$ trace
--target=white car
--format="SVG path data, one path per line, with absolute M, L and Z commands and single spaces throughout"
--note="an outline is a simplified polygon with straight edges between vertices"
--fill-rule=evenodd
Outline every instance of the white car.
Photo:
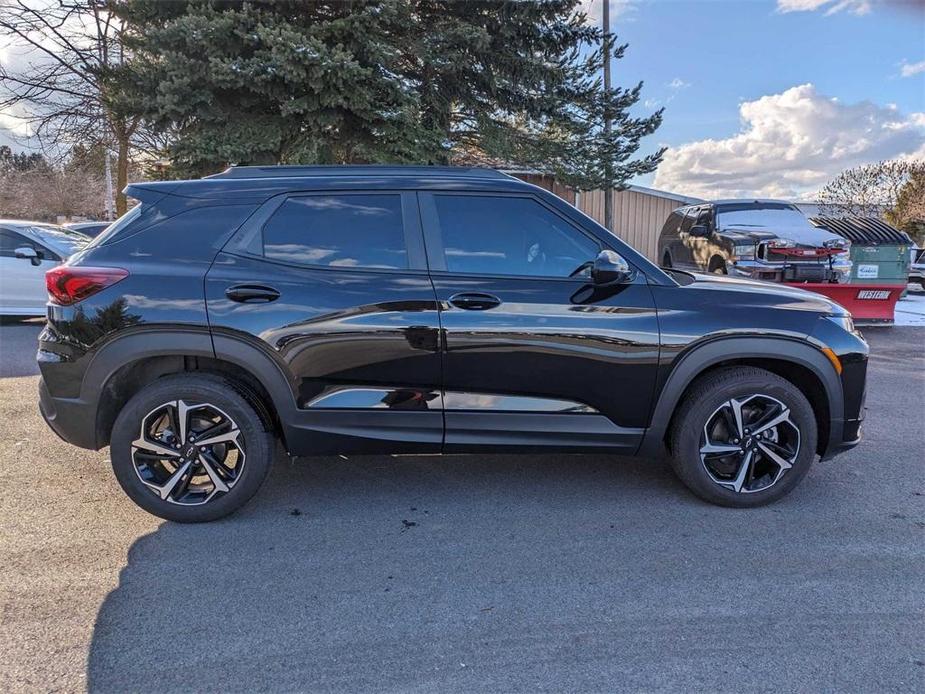
M 0 315 L 37 316 L 45 315 L 47 296 L 45 281 L 45 272 L 61 263 L 74 253 L 86 246 L 92 240 L 87 235 L 60 226 L 38 222 L 0 219 Z

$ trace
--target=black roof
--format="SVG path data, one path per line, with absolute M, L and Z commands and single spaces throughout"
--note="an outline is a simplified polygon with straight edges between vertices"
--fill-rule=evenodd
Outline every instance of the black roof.
M 334 176 L 423 176 L 436 175 L 442 177 L 492 178 L 511 178 L 506 174 L 492 169 L 477 167 L 433 166 L 358 165 L 279 165 L 275 166 L 232 166 L 220 173 L 205 177 L 212 179 L 234 179 L 283 178 L 321 176 L 327 177 Z
M 435 189 L 452 190 L 519 191 L 536 189 L 531 184 L 491 169 L 460 167 L 428 166 L 301 166 L 231 167 L 222 173 L 200 179 L 180 181 L 150 181 L 129 184 L 126 191 L 129 196 L 142 200 L 167 194 L 193 198 L 227 198 L 232 196 L 238 199 L 264 200 L 273 195 L 298 190 L 324 191 L 329 190 Z
M 816 226 L 827 230 L 849 240 L 854 244 L 875 245 L 912 245 L 912 240 L 906 233 L 895 228 L 879 219 L 871 217 L 833 217 L 817 216 L 809 219 Z

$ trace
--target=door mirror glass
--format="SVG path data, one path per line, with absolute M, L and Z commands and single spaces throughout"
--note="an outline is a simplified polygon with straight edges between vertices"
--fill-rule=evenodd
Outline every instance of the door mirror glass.
M 709 229 L 706 225 L 702 224 L 696 224 L 690 228 L 689 233 L 692 237 L 705 237 L 709 236 Z
M 16 258 L 28 259 L 33 260 L 38 259 L 39 256 L 34 248 L 26 246 L 15 248 L 14 254 Z
M 594 261 L 591 270 L 591 275 L 593 283 L 598 286 L 609 286 L 627 283 L 633 279 L 633 271 L 625 259 L 617 253 L 611 250 L 602 250 Z

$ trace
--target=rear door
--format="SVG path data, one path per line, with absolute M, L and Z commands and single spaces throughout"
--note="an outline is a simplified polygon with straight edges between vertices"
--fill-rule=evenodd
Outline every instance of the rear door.
M 633 283 L 604 290 L 594 290 L 582 265 L 596 258 L 604 243 L 532 195 L 419 193 L 432 279 L 440 305 L 444 336 L 444 398 L 447 452 L 509 445 L 518 447 L 607 448 L 629 452 L 635 450 L 648 418 L 658 354 L 658 329 L 652 295 L 641 272 Z
M 289 447 L 303 453 L 356 452 L 379 450 L 439 452 L 443 433 L 440 391 L 439 319 L 433 287 L 429 280 L 414 192 L 377 192 L 297 193 L 273 199 L 258 210 L 216 260 L 206 279 L 207 307 L 217 347 L 228 336 L 247 341 L 273 356 L 290 381 L 295 407 L 293 424 L 298 441 Z
M 699 208 L 689 208 L 682 220 L 679 229 L 677 245 L 677 256 L 676 267 L 688 270 L 692 270 L 699 269 L 695 262 L 692 248 L 694 239 L 690 235 L 689 230 L 694 224 L 699 213 Z

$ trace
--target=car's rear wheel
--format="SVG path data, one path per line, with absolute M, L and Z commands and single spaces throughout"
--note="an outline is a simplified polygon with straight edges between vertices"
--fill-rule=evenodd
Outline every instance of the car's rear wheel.
M 663 257 L 662 263 L 662 267 L 670 269 L 673 267 L 672 264 L 670 253 L 666 251 Z
M 216 376 L 183 374 L 161 378 L 136 393 L 121 411 L 114 425 L 110 445 L 112 465 L 119 483 L 132 500 L 148 512 L 165 519 L 180 522 L 203 522 L 223 517 L 238 509 L 254 495 L 264 480 L 271 464 L 274 448 L 273 436 L 245 395 L 231 382 Z
M 815 457 L 817 438 L 817 425 L 811 405 L 801 391 L 790 382 L 768 371 L 751 367 L 729 367 L 711 373 L 694 384 L 682 403 L 673 421 L 669 437 L 672 465 L 679 477 L 695 494 L 708 501 L 725 506 L 752 507 L 773 502 L 790 492 L 807 472 Z

